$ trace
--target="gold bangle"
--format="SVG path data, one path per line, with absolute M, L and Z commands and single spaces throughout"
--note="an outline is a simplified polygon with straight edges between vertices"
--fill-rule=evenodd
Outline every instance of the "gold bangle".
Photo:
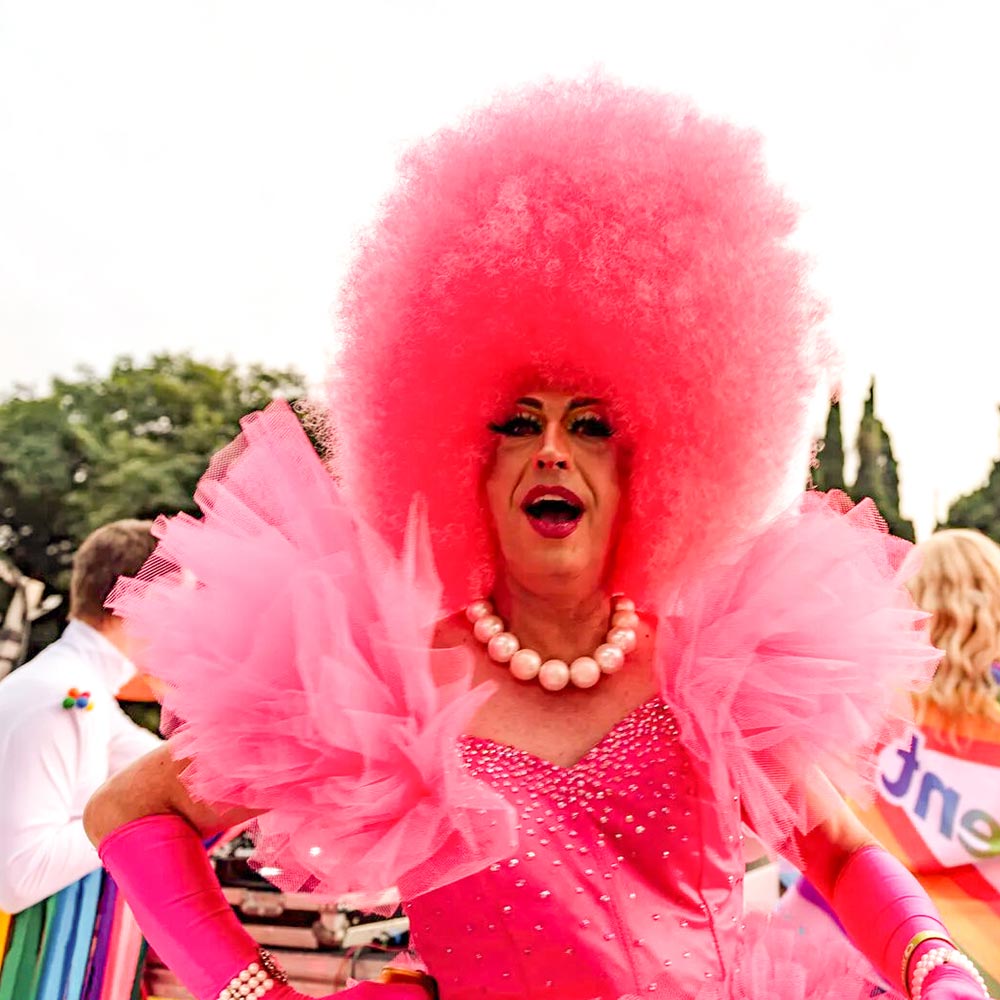
M 914 935 L 904 949 L 901 968 L 901 980 L 904 990 L 908 996 L 910 995 L 909 976 L 909 965 L 913 954 L 919 945 L 929 940 L 938 940 L 944 942 L 953 949 L 958 950 L 954 943 L 939 931 L 921 931 Z
M 404 983 L 410 983 L 422 986 L 431 1000 L 438 1000 L 439 996 L 436 981 L 424 972 L 417 970 L 395 968 L 391 966 L 386 966 L 382 970 L 378 981 L 383 984 Z

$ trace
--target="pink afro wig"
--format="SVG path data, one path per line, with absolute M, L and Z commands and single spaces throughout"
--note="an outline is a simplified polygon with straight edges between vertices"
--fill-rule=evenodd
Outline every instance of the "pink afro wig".
M 364 513 L 394 542 L 400 542 L 414 497 L 425 499 L 434 551 L 450 608 L 490 591 L 496 561 L 481 487 L 496 443 L 488 428 L 524 392 L 550 389 L 598 396 L 608 402 L 627 458 L 627 500 L 610 581 L 642 601 L 760 525 L 797 460 L 810 401 L 832 360 L 817 329 L 822 309 L 807 287 L 805 260 L 785 243 L 796 222 L 796 209 L 766 177 L 757 135 L 700 116 L 683 101 L 597 78 L 581 83 L 555 83 L 510 94 L 412 149 L 401 162 L 400 180 L 362 244 L 341 301 L 345 340 L 331 380 L 332 417 L 338 429 L 339 472 Z

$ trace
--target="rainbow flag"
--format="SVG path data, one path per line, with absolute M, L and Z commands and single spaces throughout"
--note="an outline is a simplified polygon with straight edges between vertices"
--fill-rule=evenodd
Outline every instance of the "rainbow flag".
M 917 876 L 938 907 L 958 946 L 977 962 L 994 995 L 1000 995 L 1000 726 L 980 718 L 965 724 L 956 741 L 947 736 L 942 715 L 933 708 L 919 730 L 907 744 L 885 747 L 879 759 L 878 798 L 871 808 L 858 813 L 873 834 Z

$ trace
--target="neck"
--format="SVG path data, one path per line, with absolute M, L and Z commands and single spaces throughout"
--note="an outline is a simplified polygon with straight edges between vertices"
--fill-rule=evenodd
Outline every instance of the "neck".
M 112 616 L 108 616 L 101 618 L 85 615 L 72 615 L 73 618 L 85 624 L 96 631 L 108 642 L 127 658 L 129 657 L 129 646 L 121 620 Z
M 534 649 L 543 659 L 558 658 L 568 663 L 580 656 L 589 656 L 605 640 L 611 613 L 610 596 L 600 590 L 579 594 L 542 595 L 527 589 L 510 579 L 498 581 L 493 593 L 493 602 L 507 629 L 517 637 L 522 647 Z

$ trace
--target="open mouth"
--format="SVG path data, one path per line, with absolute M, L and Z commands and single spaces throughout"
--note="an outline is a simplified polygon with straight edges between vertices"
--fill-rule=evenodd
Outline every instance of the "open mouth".
M 522 503 L 522 508 L 533 528 L 543 537 L 554 538 L 565 538 L 575 530 L 583 515 L 585 508 L 582 500 L 571 491 L 563 487 L 550 487 L 538 486 L 530 490 Z

